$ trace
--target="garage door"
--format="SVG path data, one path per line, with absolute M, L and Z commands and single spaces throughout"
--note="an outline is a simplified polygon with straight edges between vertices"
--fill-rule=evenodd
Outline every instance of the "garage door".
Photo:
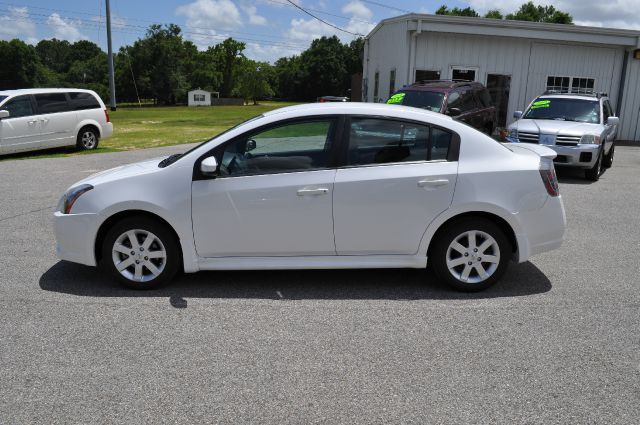
M 548 77 L 564 77 L 588 79 L 593 79 L 594 90 L 609 93 L 615 98 L 618 88 L 620 58 L 616 49 L 570 45 L 539 43 L 533 43 L 529 68 L 529 79 L 527 85 L 527 99 L 530 100 L 544 91 L 547 86 Z

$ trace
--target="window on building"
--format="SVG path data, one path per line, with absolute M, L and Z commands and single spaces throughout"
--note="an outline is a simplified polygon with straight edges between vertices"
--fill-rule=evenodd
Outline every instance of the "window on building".
M 452 80 L 475 81 L 476 79 L 476 69 L 472 68 L 452 68 Z
M 582 93 L 593 92 L 595 80 L 593 78 L 558 76 L 548 76 L 546 90 L 550 91 L 554 91 L 562 93 Z
M 194 99 L 193 100 L 197 102 L 204 102 L 205 100 L 205 95 L 203 94 L 195 94 L 193 95 Z
M 374 92 L 373 96 L 374 98 L 374 102 L 377 103 L 378 102 L 378 98 L 379 80 L 379 72 L 375 72 L 374 77 Z
M 397 70 L 393 69 L 390 72 L 390 76 L 389 95 L 387 96 L 391 97 L 395 90 L 396 71 Z
M 430 70 L 416 70 L 415 73 L 415 82 L 427 81 L 440 80 L 441 76 L 441 75 L 440 71 Z

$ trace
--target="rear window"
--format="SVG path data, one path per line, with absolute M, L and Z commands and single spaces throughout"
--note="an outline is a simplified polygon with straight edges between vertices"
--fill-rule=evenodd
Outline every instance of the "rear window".
M 96 97 L 90 93 L 84 92 L 70 92 L 69 95 L 71 102 L 72 107 L 74 110 L 97 109 L 101 108 L 100 104 Z
M 401 105 L 416 107 L 436 112 L 440 112 L 444 98 L 444 94 L 440 92 L 422 91 L 403 91 L 395 93 L 393 96 L 391 96 L 387 102 L 389 104 L 403 104 Z
M 44 94 L 36 94 L 35 97 L 39 112 L 45 114 L 49 113 L 64 112 L 71 110 L 67 102 L 66 97 L 64 93 L 46 93 Z

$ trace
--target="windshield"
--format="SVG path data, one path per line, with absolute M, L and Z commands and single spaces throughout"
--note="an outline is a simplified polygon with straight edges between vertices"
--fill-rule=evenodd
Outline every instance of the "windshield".
M 440 112 L 443 102 L 444 94 L 440 92 L 420 91 L 408 91 L 404 92 L 399 92 L 390 97 L 387 103 L 390 104 L 403 104 L 401 105 L 416 107 L 436 112 Z
M 581 122 L 598 124 L 600 121 L 600 114 L 599 101 L 595 100 L 560 98 L 538 98 L 532 104 L 525 114 L 523 118 L 528 119 L 543 119 Z
M 1 103 L 9 96 L 0 95 L 0 103 Z
M 162 160 L 158 165 L 161 168 L 167 167 L 175 162 L 179 159 L 187 155 L 193 151 L 223 135 L 235 129 L 240 126 L 263 117 L 264 115 L 261 114 L 244 121 L 220 133 L 211 139 L 203 142 L 199 144 L 185 152 L 181 154 L 175 154 L 168 157 Z

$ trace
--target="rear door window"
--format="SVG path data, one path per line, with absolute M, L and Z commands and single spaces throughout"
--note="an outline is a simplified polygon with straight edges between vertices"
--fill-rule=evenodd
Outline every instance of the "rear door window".
M 7 110 L 10 114 L 10 118 L 14 118 L 34 115 L 35 112 L 29 95 L 25 95 L 16 97 L 10 100 L 4 105 L 2 107 L 3 110 Z
M 378 118 L 368 118 L 352 117 L 350 127 L 348 165 L 369 165 L 404 162 L 435 160 L 447 160 L 449 145 L 451 141 L 451 133 L 434 127 L 399 120 Z
M 69 96 L 72 108 L 75 110 L 100 109 L 101 105 L 95 97 L 95 96 L 89 93 L 83 92 L 70 92 Z
M 45 93 L 43 94 L 36 94 L 35 97 L 39 112 L 43 114 L 62 112 L 70 111 L 71 109 L 68 104 L 66 97 L 64 93 Z

